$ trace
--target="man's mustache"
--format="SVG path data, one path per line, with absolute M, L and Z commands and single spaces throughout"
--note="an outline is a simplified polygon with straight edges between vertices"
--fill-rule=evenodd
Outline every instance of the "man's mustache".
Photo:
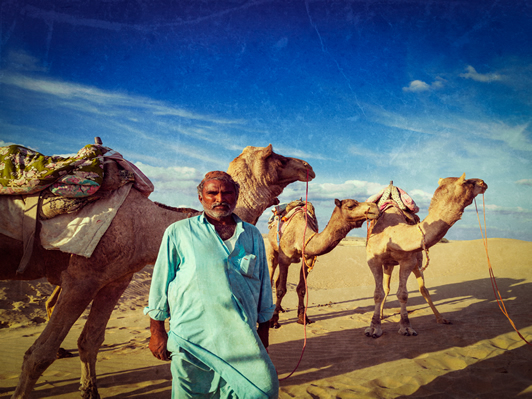
M 226 202 L 216 202 L 211 205 L 212 208 L 219 206 L 223 206 L 230 207 L 230 204 Z

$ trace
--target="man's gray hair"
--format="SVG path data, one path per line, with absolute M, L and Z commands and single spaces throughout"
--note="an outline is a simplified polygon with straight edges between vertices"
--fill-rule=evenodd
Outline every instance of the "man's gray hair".
M 213 171 L 207 173 L 197 187 L 198 195 L 203 196 L 203 190 L 205 182 L 211 180 L 217 180 L 232 184 L 235 190 L 237 200 L 238 199 L 240 187 L 238 183 L 234 181 L 230 175 L 225 172 L 221 171 Z

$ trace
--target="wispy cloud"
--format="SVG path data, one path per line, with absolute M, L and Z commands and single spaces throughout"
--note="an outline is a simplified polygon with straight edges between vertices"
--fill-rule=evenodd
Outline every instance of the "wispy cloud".
M 515 182 L 517 185 L 530 186 L 532 187 L 532 179 L 523 179 Z
M 467 79 L 471 79 L 478 82 L 487 82 L 487 83 L 495 81 L 499 81 L 503 79 L 503 76 L 496 73 L 490 73 L 484 74 L 478 73 L 474 67 L 470 65 L 466 67 L 467 73 L 463 73 L 459 76 Z
M 508 207 L 491 204 L 485 205 L 487 214 L 510 215 L 515 215 L 523 217 L 528 217 L 528 218 L 532 217 L 532 210 L 521 207 Z
M 43 66 L 41 61 L 37 58 L 31 55 L 24 51 L 16 51 L 12 50 L 7 54 L 6 61 L 7 68 L 14 70 L 21 71 L 30 72 L 46 72 L 47 68 Z
M 112 92 L 85 85 L 71 83 L 50 79 L 36 78 L 6 71 L 0 75 L 0 83 L 41 94 L 53 96 L 60 99 L 66 99 L 70 101 L 61 103 L 64 106 L 93 113 L 100 112 L 108 112 L 110 108 L 115 111 L 127 109 L 134 110 L 136 115 L 140 109 L 154 116 L 173 116 L 185 119 L 203 121 L 218 124 L 244 124 L 243 120 L 226 119 L 195 113 L 185 109 L 171 106 L 163 102 L 153 100 L 149 98 L 117 92 Z M 81 101 L 72 103 L 73 100 Z
M 354 199 L 358 201 L 364 201 L 369 197 L 380 192 L 387 185 L 381 183 L 358 180 L 348 180 L 342 183 L 319 183 L 309 182 L 309 196 L 313 201 L 320 202 L 330 202 L 335 199 Z M 283 193 L 281 197 L 295 199 L 301 197 L 301 193 L 305 191 L 301 186 L 302 183 L 288 186 Z M 419 189 L 411 190 L 411 196 L 415 197 L 421 201 L 431 200 L 432 194 L 427 193 Z

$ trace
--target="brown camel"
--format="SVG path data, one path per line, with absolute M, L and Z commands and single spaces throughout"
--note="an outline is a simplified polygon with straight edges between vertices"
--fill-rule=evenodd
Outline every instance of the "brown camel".
M 394 266 L 400 265 L 399 287 L 397 293 L 401 308 L 400 312 L 401 316 L 399 333 L 405 335 L 417 335 L 416 331 L 412 328 L 408 317 L 407 308 L 408 293 L 406 285 L 409 276 L 412 271 L 417 279 L 420 291 L 434 313 L 438 323 L 448 323 L 436 309 L 425 286 L 422 270 L 422 252 L 424 248 L 429 248 L 439 242 L 456 221 L 460 219 L 466 207 L 471 204 L 477 195 L 486 192 L 487 184 L 481 179 L 465 179 L 465 173 L 459 178 L 447 178 L 439 180 L 439 185 L 434 194 L 430 204 L 428 216 L 418 224 L 414 225 L 407 224 L 401 211 L 397 207 L 392 207 L 383 212 L 376 222 L 368 238 L 366 251 L 368 264 L 374 276 L 376 286 L 374 294 L 375 306 L 374 314 L 370 325 L 365 331 L 366 336 L 376 338 L 382 336 L 381 322 L 383 305 L 389 288 L 389 284 Z M 385 288 L 383 288 L 383 273 L 385 277 Z
M 78 341 L 78 346 L 81 363 L 81 394 L 83 398 L 99 398 L 96 381 L 95 363 L 98 351 L 104 340 L 105 328 L 116 303 L 128 285 L 134 273 L 141 270 L 144 266 L 155 262 L 164 231 L 172 223 L 191 215 L 169 207 L 163 207 L 151 201 L 133 187 L 90 258 L 44 249 L 39 243 L 39 223 L 30 265 L 23 275 L 17 274 L 16 270 L 22 256 L 22 243 L 0 233 L 0 280 L 28 280 L 46 277 L 50 283 L 61 286 L 62 291 L 51 317 L 43 332 L 25 354 L 19 381 L 12 398 L 27 398 L 40 376 L 55 359 L 60 345 L 74 323 L 92 301 L 89 315 Z M 279 175 L 283 179 L 279 185 L 283 187 L 306 176 L 308 168 L 310 177 L 314 177 L 314 172 L 306 162 L 293 158 L 286 158 L 272 152 L 271 146 L 264 148 L 254 148 L 255 156 L 250 160 L 245 157 L 238 157 L 234 161 L 240 165 L 230 165 L 233 170 L 244 169 L 265 174 L 262 180 L 254 178 L 255 188 L 243 181 L 238 182 L 247 190 L 266 191 L 268 184 L 276 185 Z M 252 214 L 256 219 L 261 215 L 258 211 Z
M 277 224 L 271 225 L 266 246 L 266 252 L 272 281 L 277 266 L 279 266 L 279 274 L 275 282 L 277 300 L 274 314 L 271 320 L 271 327 L 279 329 L 279 312 L 282 311 L 281 302 L 287 291 L 287 277 L 290 264 L 300 262 L 304 250 L 305 265 L 310 265 L 315 257 L 325 254 L 333 250 L 339 243 L 354 228 L 360 228 L 366 219 L 374 219 L 378 217 L 379 211 L 377 206 L 373 203 L 360 203 L 352 199 L 339 200 L 335 199 L 335 207 L 331 217 L 326 227 L 321 233 L 317 233 L 317 228 L 306 222 L 305 212 L 301 212 L 294 215 L 281 231 L 279 243 L 277 237 L 278 231 Z M 298 310 L 298 324 L 311 323 L 304 315 L 304 297 L 306 292 L 305 281 L 308 271 L 308 267 L 301 267 L 300 280 L 296 290 L 299 299 Z M 309 202 L 309 209 L 313 206 Z

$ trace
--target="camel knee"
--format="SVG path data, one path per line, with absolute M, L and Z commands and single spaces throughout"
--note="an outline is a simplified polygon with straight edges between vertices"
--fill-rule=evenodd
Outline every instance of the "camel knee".
M 408 299 L 408 293 L 405 289 L 405 291 L 398 291 L 397 293 L 397 297 L 400 303 L 406 303 Z
M 286 293 L 286 289 L 282 288 L 276 288 L 276 296 L 278 300 L 280 300 L 284 297 Z
M 374 299 L 375 303 L 379 303 L 383 301 L 385 297 L 386 296 L 384 291 L 379 290 L 374 292 Z
M 56 354 L 57 350 L 39 350 L 34 343 L 26 352 L 24 356 L 22 368 L 22 373 L 27 377 L 31 379 L 36 381 L 42 374 L 56 359 Z
M 104 341 L 104 334 L 99 334 L 96 336 L 90 336 L 87 334 L 82 333 L 78 339 L 77 345 L 78 347 L 80 358 L 82 361 L 86 361 L 90 358 L 96 359 L 98 352 L 100 347 Z

